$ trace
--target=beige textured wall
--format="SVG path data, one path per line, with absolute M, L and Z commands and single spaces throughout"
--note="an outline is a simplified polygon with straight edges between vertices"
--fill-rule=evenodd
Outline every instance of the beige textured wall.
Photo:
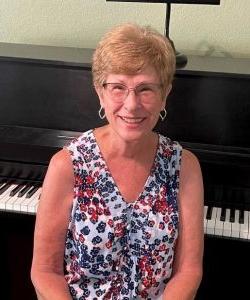
M 62 46 L 94 48 L 97 42 L 104 32 L 114 25 L 129 21 L 150 25 L 164 33 L 165 11 L 165 4 L 125 3 L 106 2 L 105 0 L 0 0 L 0 42 L 19 43 Z M 172 4 L 170 33 L 178 50 L 182 52 L 221 56 L 250 57 L 250 0 L 221 0 L 221 6 Z

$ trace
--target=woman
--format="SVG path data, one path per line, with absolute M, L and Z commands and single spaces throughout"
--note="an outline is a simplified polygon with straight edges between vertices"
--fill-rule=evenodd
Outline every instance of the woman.
M 203 197 L 202 178 L 199 163 L 194 155 L 166 137 L 156 134 L 153 130 L 159 117 L 163 120 L 166 116 L 165 105 L 175 70 L 175 55 L 168 40 L 153 29 L 140 27 L 132 24 L 126 24 L 115 28 L 105 35 L 99 44 L 93 56 L 93 78 L 95 88 L 100 100 L 100 117 L 107 119 L 108 125 L 88 131 L 52 157 L 45 179 L 38 211 L 35 232 L 32 278 L 39 299 L 47 300 L 86 299 L 144 299 L 185 300 L 194 299 L 202 274 L 203 234 Z

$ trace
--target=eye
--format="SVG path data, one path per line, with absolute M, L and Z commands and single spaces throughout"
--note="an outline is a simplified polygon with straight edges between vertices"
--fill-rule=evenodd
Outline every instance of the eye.
M 139 85 L 136 89 L 138 93 L 148 92 L 152 92 L 153 90 L 151 86 L 147 85 L 146 85 L 142 84 L 144 85 Z
M 124 85 L 120 84 L 112 84 L 110 87 L 113 92 L 121 92 L 126 91 L 126 87 Z

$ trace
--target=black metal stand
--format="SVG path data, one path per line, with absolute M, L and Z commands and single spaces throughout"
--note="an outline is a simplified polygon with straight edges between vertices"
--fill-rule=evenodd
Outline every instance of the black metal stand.
M 176 54 L 176 68 L 182 68 L 186 66 L 188 59 L 187 61 L 187 56 L 177 51 L 172 40 L 170 39 L 169 35 L 170 19 L 171 9 L 171 5 L 172 4 L 168 3 L 166 5 L 166 12 L 165 29 L 165 33 L 166 37 L 170 40 L 172 46 Z

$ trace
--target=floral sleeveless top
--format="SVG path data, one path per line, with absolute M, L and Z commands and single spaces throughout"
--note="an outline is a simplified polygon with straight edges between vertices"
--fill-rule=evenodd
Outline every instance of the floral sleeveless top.
M 110 299 L 116 300 L 145 299 L 150 300 L 161 299 L 165 287 L 171 275 L 175 245 L 178 234 L 178 215 L 177 198 L 179 183 L 179 174 L 182 148 L 179 144 L 159 134 L 158 147 L 152 168 L 143 190 L 134 203 L 126 203 L 115 183 L 97 144 L 93 130 L 89 130 L 73 141 L 67 146 L 72 158 L 75 181 L 72 210 L 67 232 L 64 262 L 65 262 L 65 278 L 67 282 L 73 299 L 89 300 Z

